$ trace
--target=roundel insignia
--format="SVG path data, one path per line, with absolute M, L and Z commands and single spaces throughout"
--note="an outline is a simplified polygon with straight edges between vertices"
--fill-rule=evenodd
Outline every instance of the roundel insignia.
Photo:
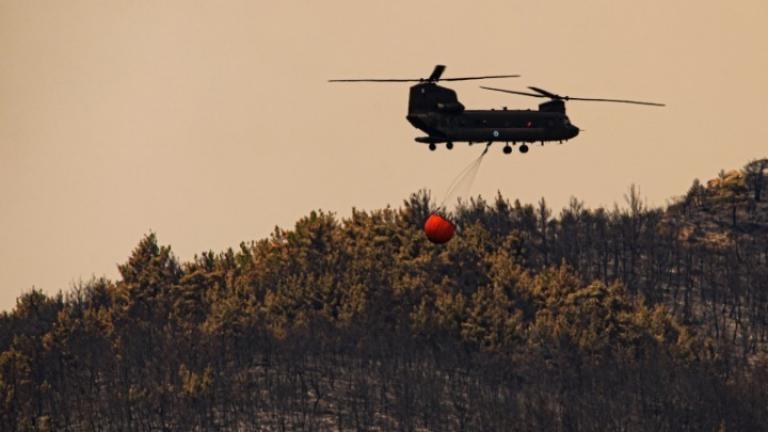
M 495 129 L 492 133 L 494 137 L 499 137 L 499 132 L 496 130 Z

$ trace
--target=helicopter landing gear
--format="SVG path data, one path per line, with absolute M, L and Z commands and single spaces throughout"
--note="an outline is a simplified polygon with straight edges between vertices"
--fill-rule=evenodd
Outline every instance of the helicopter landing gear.
M 506 144 L 504 148 L 503 146 L 503 150 L 504 154 L 510 154 L 512 151 L 512 147 L 507 144 Z
M 429 149 L 432 151 L 436 150 L 436 146 L 435 143 L 429 143 Z
M 527 153 L 529 148 L 528 147 L 526 144 L 522 144 L 519 148 L 519 151 L 522 153 Z
M 451 150 L 453 147 L 453 142 L 448 141 L 446 144 L 446 148 L 449 150 Z

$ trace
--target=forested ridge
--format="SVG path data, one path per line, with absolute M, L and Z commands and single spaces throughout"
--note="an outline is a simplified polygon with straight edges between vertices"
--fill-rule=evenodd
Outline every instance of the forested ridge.
M 705 183 L 698 182 L 666 208 L 649 208 L 633 186 L 620 207 L 589 209 L 575 198 L 556 215 L 543 199 L 534 206 L 498 196 L 490 201 L 478 198 L 462 203 L 451 216 L 461 230 L 447 246 L 428 243 L 420 227 L 433 208 L 428 192 L 413 193 L 400 208 L 353 212 L 346 219 L 318 210 L 299 220 L 292 229 L 276 229 L 271 236 L 221 253 L 207 252 L 181 263 L 153 232 L 142 238 L 120 269 L 119 280 L 93 279 L 52 297 L 34 289 L 20 297 L 14 310 L 0 314 L 0 430 L 113 431 L 271 430 L 650 431 L 768 431 L 768 160 L 762 159 Z

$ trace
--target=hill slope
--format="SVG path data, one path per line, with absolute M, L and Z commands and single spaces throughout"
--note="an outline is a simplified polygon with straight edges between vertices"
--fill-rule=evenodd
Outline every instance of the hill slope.
M 576 199 L 554 219 L 543 200 L 535 207 L 497 197 L 491 204 L 479 197 L 458 208 L 454 216 L 462 232 L 444 248 L 428 243 L 419 228 L 432 207 L 427 193 L 413 194 L 399 210 L 355 211 L 348 220 L 314 211 L 289 230 L 277 229 L 271 237 L 218 254 L 205 252 L 190 262 L 179 262 L 153 233 L 142 239 L 121 269 L 119 281 L 93 280 L 53 299 L 35 291 L 22 296 L 13 312 L 0 315 L 0 427 L 4 430 L 350 430 L 714 430 L 762 430 L 768 422 L 768 362 L 765 354 L 768 302 L 768 244 L 764 228 L 768 212 L 760 191 L 766 179 L 748 167 L 742 177 L 725 175 L 705 187 L 695 182 L 689 193 L 667 209 L 647 209 L 633 188 L 627 196 L 627 209 L 586 209 Z

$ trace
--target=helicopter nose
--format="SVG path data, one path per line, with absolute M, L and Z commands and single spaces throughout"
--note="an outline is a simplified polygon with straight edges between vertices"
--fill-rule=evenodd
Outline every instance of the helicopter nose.
M 574 125 L 570 125 L 569 128 L 569 132 L 570 138 L 576 137 L 579 134 L 580 130 L 579 128 Z

